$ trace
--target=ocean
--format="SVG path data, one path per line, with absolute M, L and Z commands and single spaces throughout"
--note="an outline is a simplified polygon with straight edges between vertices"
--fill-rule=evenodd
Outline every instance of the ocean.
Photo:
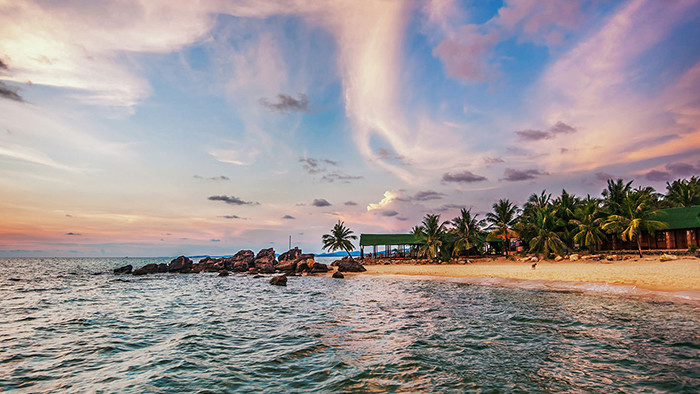
M 465 392 L 700 392 L 700 303 L 680 302 L 654 297 L 596 292 L 539 289 L 483 283 L 398 277 L 359 275 L 340 280 L 315 276 L 289 277 L 287 287 L 270 286 L 267 279 L 240 274 L 220 278 L 215 274 L 157 274 L 139 277 L 112 275 L 111 269 L 130 263 L 135 267 L 171 259 L 67 258 L 0 258 L 0 391 L 39 392 L 269 392 Z

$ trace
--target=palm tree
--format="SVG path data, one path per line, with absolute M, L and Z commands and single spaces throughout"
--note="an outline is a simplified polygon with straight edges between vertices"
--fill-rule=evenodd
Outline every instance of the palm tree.
M 505 242 L 505 254 L 507 258 L 511 238 L 518 235 L 513 229 L 514 224 L 517 222 L 518 218 L 519 208 L 506 199 L 502 199 L 492 206 L 494 212 L 487 213 L 486 220 L 489 225 L 490 234 L 488 235 L 487 240 L 491 240 L 499 238 L 503 239 Z
M 573 240 L 574 242 L 587 248 L 592 251 L 600 248 L 605 237 L 604 233 L 601 229 L 603 219 L 600 207 L 600 201 L 589 196 L 575 212 L 576 219 L 573 219 L 569 222 L 575 227 Z
M 442 245 L 442 240 L 445 230 L 445 223 L 440 223 L 440 215 L 431 214 L 427 214 L 423 220 L 420 227 L 421 233 L 425 240 L 425 244 L 421 245 L 418 251 L 422 254 L 427 254 L 432 259 L 436 258 L 440 248 Z
M 480 230 L 478 225 L 477 214 L 472 217 L 471 210 L 469 210 L 462 208 L 459 216 L 453 219 L 451 223 L 454 227 L 453 232 L 456 237 L 454 242 L 453 253 L 454 255 L 458 255 L 461 251 L 470 249 L 477 245 L 480 241 Z
M 414 238 L 417 242 L 424 241 L 424 231 L 422 226 L 418 225 L 419 226 L 414 226 L 411 231 L 411 233 L 414 237 Z M 420 248 L 419 249 L 419 245 L 411 245 L 411 252 L 414 253 L 418 253 Z
M 326 234 L 322 236 L 323 245 L 323 249 L 327 249 L 331 252 L 338 250 L 345 250 L 351 260 L 353 259 L 350 253 L 355 248 L 351 241 L 352 240 L 356 240 L 357 238 L 350 229 L 344 226 L 344 222 L 339 220 L 337 224 L 335 224 L 330 234 Z
M 610 215 L 602 226 L 602 229 L 620 236 L 623 241 L 636 241 L 640 257 L 642 257 L 641 244 L 641 231 L 644 230 L 652 234 L 657 230 L 664 229 L 667 225 L 663 222 L 651 218 L 657 213 L 653 206 L 653 201 L 647 192 L 643 189 L 630 192 L 625 196 L 622 205 L 622 213 L 618 215 Z
M 674 207 L 687 207 L 695 205 L 700 205 L 700 178 L 694 176 L 689 179 L 691 180 L 683 179 L 678 179 L 669 184 L 667 181 L 667 192 L 665 199 L 669 206 Z
M 617 215 L 621 214 L 623 210 L 622 206 L 625 198 L 631 190 L 631 185 L 634 181 L 631 181 L 625 184 L 621 178 L 614 181 L 610 178 L 607 182 L 607 189 L 603 190 L 602 194 L 604 198 L 604 206 L 608 214 L 613 215 Z
M 556 218 L 556 223 L 558 231 L 561 235 L 562 240 L 570 247 L 573 247 L 573 233 L 576 227 L 569 222 L 575 218 L 575 212 L 580 204 L 580 199 L 574 195 L 567 193 L 566 190 L 562 190 L 561 196 L 555 199 L 552 205 L 554 209 L 553 213 Z
M 557 226 L 557 219 L 552 208 L 547 207 L 543 208 L 538 208 L 536 214 L 534 222 L 529 223 L 535 236 L 529 241 L 530 252 L 535 252 L 543 254 L 546 258 L 552 252 L 562 255 L 566 248 L 565 244 L 561 239 L 556 230 Z

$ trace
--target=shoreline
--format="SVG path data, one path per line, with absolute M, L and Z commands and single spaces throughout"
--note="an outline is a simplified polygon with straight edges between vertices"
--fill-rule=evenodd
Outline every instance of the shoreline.
M 537 267 L 533 270 L 530 263 L 509 261 L 502 258 L 491 261 L 480 261 L 468 264 L 420 264 L 365 265 L 367 271 L 359 275 L 396 275 L 459 279 L 464 278 L 497 278 L 508 280 L 542 281 L 549 283 L 561 282 L 578 283 L 593 283 L 632 287 L 657 292 L 691 292 L 700 291 L 700 258 L 685 258 L 661 263 L 658 257 L 647 257 L 639 261 L 628 260 L 622 261 L 599 261 L 557 262 L 544 260 L 537 263 Z

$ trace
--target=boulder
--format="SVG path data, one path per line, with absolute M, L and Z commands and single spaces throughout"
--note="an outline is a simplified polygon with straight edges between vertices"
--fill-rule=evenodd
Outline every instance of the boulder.
M 344 277 L 344 275 L 339 271 L 337 271 L 333 273 L 332 277 L 338 279 L 343 279 Z
M 335 264 L 340 272 L 364 272 L 366 271 L 365 267 L 356 260 L 345 257 L 342 259 L 334 261 L 332 265 Z
M 329 271 L 329 269 L 327 265 L 322 263 L 315 262 L 311 265 L 311 268 L 310 272 L 313 273 L 324 273 Z
M 168 264 L 162 263 L 157 265 L 159 266 L 158 267 L 157 272 L 160 273 L 165 273 L 169 272 L 169 268 Z
M 184 256 L 179 256 L 171 261 L 168 267 L 168 272 L 189 272 L 192 268 L 193 263 L 192 260 Z
M 113 270 L 114 274 L 129 274 L 132 272 L 133 268 L 133 266 L 131 265 L 127 265 L 115 269 Z
M 267 249 L 263 249 L 259 251 L 254 260 L 254 266 L 259 269 L 266 265 L 270 265 L 274 267 L 277 263 L 275 253 L 273 248 L 269 248 Z
M 558 255 L 558 256 L 555 257 L 554 261 L 558 262 L 563 260 L 563 257 Z
M 283 264 L 282 261 L 276 267 L 277 270 L 281 272 L 295 272 L 297 267 L 297 261 L 285 261 Z
M 158 264 L 152 263 L 151 264 L 147 264 L 146 266 L 140 268 L 133 271 L 132 274 L 137 276 L 141 275 L 150 274 L 158 272 Z
M 255 275 L 259 274 L 258 273 L 258 272 L 257 268 L 253 267 L 249 269 L 248 270 L 248 274 Z
M 298 247 L 294 247 L 296 248 L 291 249 L 286 252 L 282 253 L 278 258 L 279 264 L 288 264 L 292 262 L 297 260 L 302 255 L 301 251 Z
M 537 262 L 540 260 L 536 257 L 534 256 L 530 258 L 529 261 L 532 262 Z
M 577 261 L 579 259 L 579 255 L 577 254 L 572 254 L 569 256 L 569 260 L 572 261 Z
M 224 269 L 231 270 L 237 272 L 246 272 L 250 268 L 254 266 L 254 254 L 252 250 L 241 250 L 231 257 L 224 259 Z
M 662 254 L 660 258 L 660 261 L 664 262 L 668 261 L 677 260 L 678 258 L 677 256 L 669 254 Z
M 229 276 L 229 272 L 226 270 L 221 270 L 220 272 L 219 270 L 218 276 L 223 277 Z
M 271 278 L 269 282 L 270 284 L 280 286 L 286 286 L 287 284 L 287 277 L 284 275 L 279 275 Z
M 315 262 L 313 259 L 309 259 L 301 258 L 296 261 L 296 272 L 299 273 L 306 272 L 310 272 Z
M 265 265 L 261 265 L 258 269 L 258 272 L 265 274 L 271 274 L 276 272 L 275 266 L 274 266 L 271 264 L 263 264 Z

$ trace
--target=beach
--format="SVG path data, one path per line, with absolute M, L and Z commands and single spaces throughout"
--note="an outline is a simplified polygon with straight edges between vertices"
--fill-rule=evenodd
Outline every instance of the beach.
M 627 285 L 649 290 L 671 292 L 693 290 L 700 290 L 700 259 L 691 257 L 665 262 L 661 262 L 657 256 L 635 260 L 613 261 L 584 261 L 571 262 L 567 260 L 557 262 L 544 260 L 537 263 L 536 269 L 532 269 L 530 262 L 510 261 L 504 258 L 490 259 L 481 259 L 469 264 L 433 264 L 423 265 L 403 264 L 381 265 L 366 265 L 366 274 L 389 275 L 413 275 L 456 278 L 494 277 L 511 279 L 603 283 L 618 285 Z

